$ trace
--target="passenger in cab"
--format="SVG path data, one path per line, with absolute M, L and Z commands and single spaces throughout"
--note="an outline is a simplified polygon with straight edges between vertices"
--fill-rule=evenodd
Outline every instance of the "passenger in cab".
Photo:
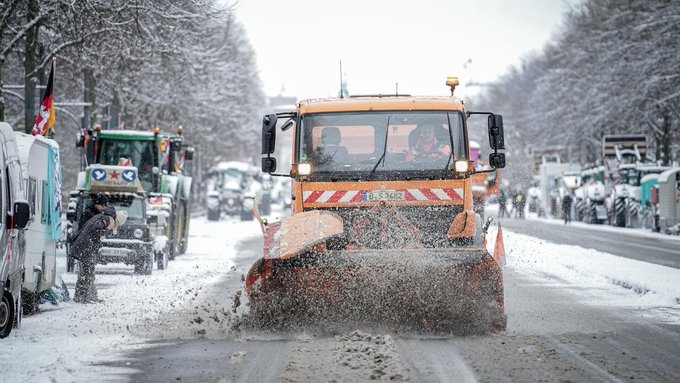
M 416 159 L 432 159 L 447 158 L 451 153 L 451 147 L 447 144 L 440 142 L 440 138 L 437 135 L 437 127 L 432 124 L 420 124 L 409 136 L 409 145 L 410 149 L 407 153 L 407 161 L 413 161 Z M 443 128 L 438 128 L 443 131 Z

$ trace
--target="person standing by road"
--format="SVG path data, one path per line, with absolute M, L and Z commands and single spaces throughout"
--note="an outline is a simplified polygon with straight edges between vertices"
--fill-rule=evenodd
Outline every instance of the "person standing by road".
M 96 215 L 89 219 L 78 232 L 72 246 L 73 257 L 80 262 L 80 267 L 74 297 L 74 301 L 78 303 L 97 303 L 97 292 L 95 284 L 95 269 L 97 253 L 101 245 L 101 238 L 107 231 L 116 229 L 125 223 L 127 216 L 127 211 L 116 212 L 114 208 L 109 206 L 105 208 L 103 212 Z
M 498 198 L 499 206 L 499 218 L 504 218 L 507 212 L 507 199 L 508 197 L 505 190 L 501 190 L 500 194 Z
M 515 206 L 517 210 L 516 211 L 516 217 L 522 219 L 524 219 L 524 214 L 526 199 L 525 195 L 523 191 L 520 188 L 514 198 Z
M 573 200 L 573 196 L 572 198 L 571 194 L 567 193 L 564 197 L 562 201 L 562 213 L 565 224 L 569 224 L 571 221 L 571 211 Z

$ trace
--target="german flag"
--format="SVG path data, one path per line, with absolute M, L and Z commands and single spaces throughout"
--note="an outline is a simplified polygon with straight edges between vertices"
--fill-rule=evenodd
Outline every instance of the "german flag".
M 54 83 L 55 61 L 54 59 L 52 63 L 47 86 L 43 94 L 41 104 L 35 124 L 32 130 L 33 136 L 40 135 L 47 136 L 54 125 L 56 121 L 54 107 L 54 93 L 53 95 Z

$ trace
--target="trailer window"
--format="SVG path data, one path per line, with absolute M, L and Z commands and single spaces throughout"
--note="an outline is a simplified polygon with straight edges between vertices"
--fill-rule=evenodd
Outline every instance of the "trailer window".
M 27 195 L 30 208 L 30 213 L 33 217 L 34 214 L 35 216 L 37 199 L 36 192 L 36 181 L 34 178 L 30 177 L 29 178 L 27 182 Z
M 48 185 L 45 181 L 40 181 L 41 188 L 42 192 L 41 196 L 43 197 L 42 200 L 43 202 L 41 216 L 41 224 L 46 225 L 48 222 L 49 216 L 48 199 L 44 197 L 49 195 L 48 189 Z

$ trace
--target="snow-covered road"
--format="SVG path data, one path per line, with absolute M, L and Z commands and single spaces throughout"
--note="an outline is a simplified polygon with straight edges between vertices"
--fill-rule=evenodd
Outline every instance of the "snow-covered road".
M 680 270 L 567 245 L 559 245 L 505 230 L 506 265 L 505 272 L 508 331 L 500 335 L 432 338 L 409 334 L 370 333 L 362 329 L 331 335 L 307 334 L 272 334 L 245 330 L 234 332 L 232 305 L 243 284 L 241 277 L 261 253 L 261 233 L 257 223 L 226 220 L 211 223 L 200 217 L 192 221 L 189 252 L 171 262 L 169 268 L 149 276 L 133 275 L 131 266 L 110 265 L 98 268 L 97 282 L 103 303 L 88 306 L 67 302 L 57 307 L 45 306 L 42 313 L 24 319 L 23 326 L 1 342 L 0 367 L 3 381 L 210 381 L 219 382 L 284 381 L 290 382 L 391 380 L 400 381 L 560 381 L 619 381 L 635 379 L 650 381 L 680 381 Z M 74 274 L 63 274 L 71 290 L 75 282 Z

